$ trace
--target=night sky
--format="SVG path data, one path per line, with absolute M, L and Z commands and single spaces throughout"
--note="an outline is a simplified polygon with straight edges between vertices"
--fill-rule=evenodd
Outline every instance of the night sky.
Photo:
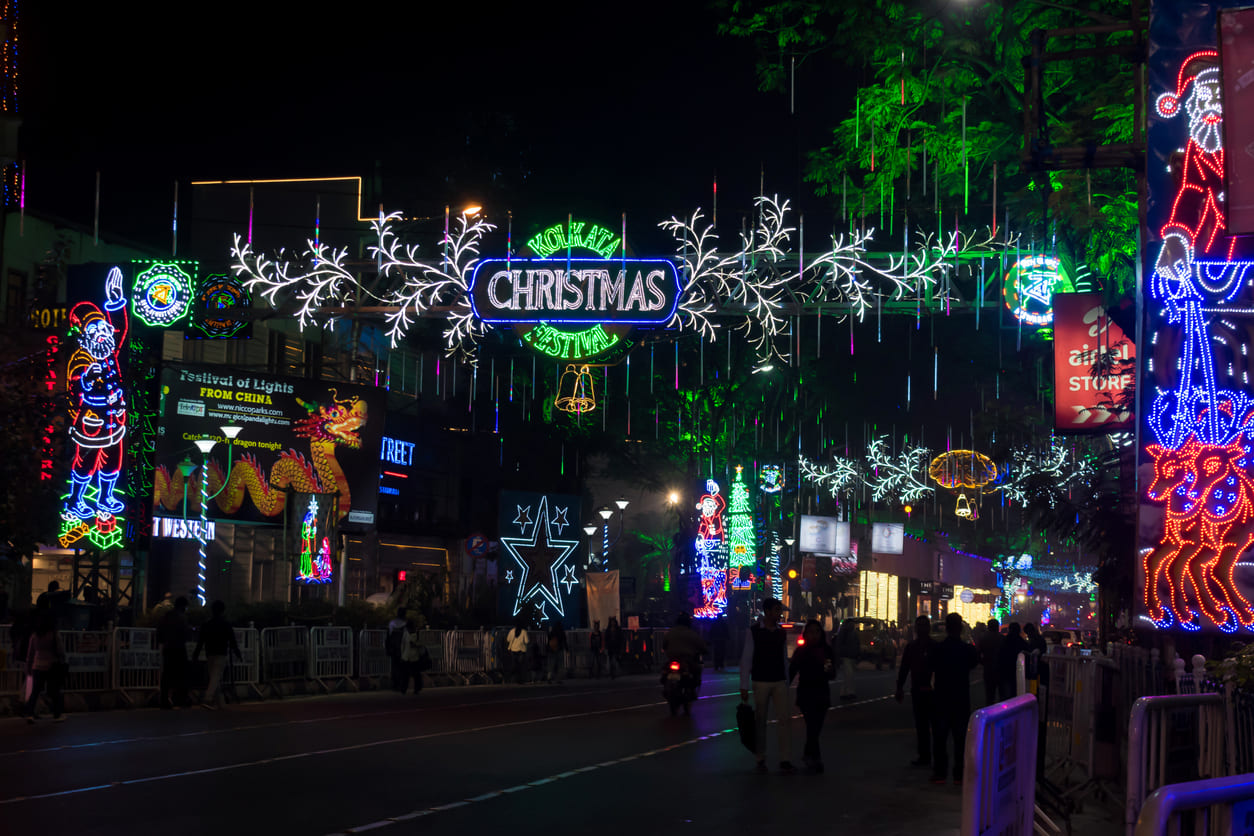
M 173 14 L 169 5 L 135 4 L 124 16 L 114 4 L 83 4 L 69 17 L 56 3 L 26 3 L 21 22 L 23 153 L 28 162 L 28 205 L 90 224 L 96 170 L 102 171 L 102 228 L 139 240 L 166 241 L 174 180 L 343 175 L 380 176 L 387 209 L 436 215 L 445 203 L 480 202 L 499 218 L 507 208 L 517 217 L 575 215 L 614 222 L 624 210 L 635 228 L 709 204 L 716 171 L 722 226 L 748 212 L 764 168 L 767 192 L 793 197 L 816 223 L 830 211 L 799 182 L 801 146 L 821 143 L 824 129 L 852 98 L 835 69 L 807 66 L 798 74 L 798 116 L 790 116 L 788 95 L 758 93 L 750 45 L 716 34 L 717 17 L 703 3 L 642 0 L 604 10 L 586 3 L 496 4 L 340 4 L 316 11 L 308 5 L 228 2 L 204 5 L 194 17 Z

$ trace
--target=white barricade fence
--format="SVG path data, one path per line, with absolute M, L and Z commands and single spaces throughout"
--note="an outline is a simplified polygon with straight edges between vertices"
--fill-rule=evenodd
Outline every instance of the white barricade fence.
M 24 691 L 25 661 L 15 650 L 12 645 L 11 626 L 6 624 L 0 627 L 0 670 L 0 696 L 19 695 Z
M 286 680 L 299 680 L 308 678 L 310 673 L 309 632 L 306 627 L 288 627 L 268 628 L 261 630 L 262 651 L 261 672 L 263 681 L 268 683 Z
M 159 689 L 162 664 L 162 654 L 157 642 L 155 629 L 143 628 L 119 628 L 114 629 L 112 648 L 113 652 L 113 671 L 112 688 L 129 701 L 128 691 L 150 691 Z
M 961 827 L 960 836 L 1032 836 L 1035 802 L 1036 762 L 1038 727 L 1038 705 L 1035 696 L 1025 694 L 975 711 L 969 723 L 966 737 Z
M 448 632 L 432 630 L 419 630 L 417 634 L 418 642 L 426 648 L 431 658 L 432 666 L 427 673 L 432 674 L 443 674 L 448 672 L 448 661 L 447 644 Z
M 1223 776 L 1226 768 L 1223 698 L 1218 694 L 1143 696 L 1134 705 L 1129 723 L 1125 820 L 1127 836 L 1133 836 L 1141 808 L 1150 793 L 1165 785 Z
M 244 686 L 260 693 L 258 689 L 260 681 L 260 632 L 252 626 L 244 628 L 234 628 L 234 633 L 242 659 L 236 658 L 232 652 L 228 657 L 229 663 L 225 676 L 227 685 Z
M 489 673 L 500 674 L 504 672 L 504 639 L 505 631 L 494 629 L 483 631 L 481 635 L 485 668 Z
M 63 631 L 60 635 L 66 655 L 68 671 L 63 690 L 68 693 L 101 692 L 110 690 L 112 686 L 111 669 L 111 633 L 107 631 Z
M 1145 801 L 1134 829 L 1135 836 L 1166 836 L 1170 833 L 1184 833 L 1180 813 L 1194 812 L 1193 833 L 1249 834 L 1254 824 L 1254 774 L 1248 774 L 1171 784 L 1159 788 Z
M 1094 778 L 1094 723 L 1097 695 L 1095 680 L 1096 667 L 1095 658 L 1055 654 L 1048 657 L 1048 684 L 1045 709 L 1046 727 L 1045 745 L 1048 768 L 1055 772 L 1058 782 L 1064 786 L 1070 784 L 1074 771 L 1079 770 L 1085 780 Z
M 358 676 L 362 678 L 390 677 L 391 661 L 386 652 L 386 630 L 374 630 L 364 629 L 359 633 L 357 658 L 358 670 Z
M 353 640 L 351 627 L 320 626 L 309 628 L 309 678 L 327 687 L 324 680 L 351 680 L 353 673 Z
M 1178 657 L 1173 660 L 1172 682 L 1175 694 L 1192 694 L 1217 692 L 1217 684 L 1207 676 L 1205 668 L 1205 656 L 1196 653 L 1191 660 L 1192 669 L 1186 673 L 1186 664 L 1183 658 Z
M 483 649 L 483 632 L 479 630 L 448 630 L 448 660 L 446 666 L 449 672 L 459 674 L 464 678 L 470 674 L 477 674 L 485 672 Z
M 567 669 L 571 677 L 592 677 L 591 629 L 577 629 L 567 631 L 568 646 Z
M 1254 693 L 1235 687 L 1235 683 L 1229 681 L 1225 683 L 1222 691 L 1223 695 L 1227 734 L 1226 750 L 1227 756 L 1227 775 L 1235 775 L 1254 772 Z

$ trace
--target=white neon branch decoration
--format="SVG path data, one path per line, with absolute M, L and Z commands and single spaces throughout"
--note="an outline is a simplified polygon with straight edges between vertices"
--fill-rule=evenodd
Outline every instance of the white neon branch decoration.
M 843 493 L 852 492 L 863 480 L 856 462 L 836 456 L 831 463 L 825 466 L 813 462 L 801 455 L 798 460 L 802 476 L 822 488 L 826 488 L 834 498 Z
M 886 452 L 886 437 L 881 437 L 872 441 L 867 450 L 866 458 L 869 470 L 864 480 L 871 489 L 875 500 L 896 496 L 903 502 L 915 502 L 934 492 L 934 488 L 926 482 L 931 453 L 928 448 L 906 444 L 900 454 L 894 456 Z
M 1064 491 L 1088 483 L 1094 477 L 1094 469 L 1086 459 L 1071 456 L 1067 448 L 1054 441 L 1048 450 L 1038 451 L 1023 447 L 1012 452 L 1012 464 L 1009 470 L 1009 477 L 999 485 L 989 487 L 988 492 L 1003 491 L 1007 498 L 1021 503 L 1026 502 L 1031 494 L 1038 492 L 1034 485 L 1039 487 L 1041 477 L 1049 477 L 1050 507 L 1054 504 L 1053 493 Z
M 444 331 L 447 355 L 459 355 L 473 363 L 475 359 L 473 349 L 475 342 L 488 328 L 474 317 L 469 300 L 469 276 L 478 260 L 480 243 L 484 235 L 497 227 L 483 219 L 473 221 L 464 213 L 457 218 L 455 228 L 447 232 L 440 242 L 445 248 L 437 265 L 419 260 L 417 245 L 402 245 L 389 224 L 400 215 L 393 213 L 371 222 L 380 243 L 370 247 L 371 254 L 378 259 L 380 274 L 386 278 L 399 279 L 400 285 L 387 297 L 398 309 L 386 315 L 391 343 L 395 348 L 416 318 L 433 309 L 443 309 L 447 323 Z
M 231 269 L 247 289 L 256 291 L 274 307 L 280 307 L 279 294 L 290 295 L 298 305 L 296 315 L 302 329 L 314 323 L 321 309 L 334 302 L 341 302 L 350 288 L 356 289 L 359 285 L 355 277 L 344 267 L 347 248 L 335 249 L 308 239 L 300 261 L 289 260 L 286 250 L 281 250 L 272 258 L 254 252 L 249 244 L 237 233 L 233 240 Z M 327 319 L 327 326 L 334 321 L 333 317 Z

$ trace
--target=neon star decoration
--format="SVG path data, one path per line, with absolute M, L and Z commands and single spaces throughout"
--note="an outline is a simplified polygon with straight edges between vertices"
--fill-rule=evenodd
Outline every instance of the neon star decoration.
M 553 536 L 547 497 L 543 497 L 540 502 L 530 536 L 500 538 L 501 544 L 520 571 L 517 590 L 511 615 L 517 615 L 525 604 L 532 600 L 540 607 L 546 602 L 552 604 L 559 615 L 565 615 L 563 598 L 558 587 L 567 562 L 575 552 L 579 544 L 579 540 L 564 540 Z
M 521 531 L 525 536 L 527 527 L 533 524 L 530 517 L 531 511 L 531 506 L 525 506 L 517 505 L 517 515 L 514 520 L 513 524 L 520 526 Z
M 572 565 L 563 566 L 565 574 L 559 582 L 565 586 L 567 594 L 569 595 L 573 586 L 578 586 L 581 582 L 576 576 L 576 567 Z

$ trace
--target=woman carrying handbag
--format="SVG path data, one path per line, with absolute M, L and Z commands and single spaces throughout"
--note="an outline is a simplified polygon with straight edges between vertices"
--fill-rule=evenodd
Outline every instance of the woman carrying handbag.
M 27 669 L 31 680 L 30 691 L 26 706 L 27 723 L 36 723 L 38 701 L 43 690 L 47 688 L 53 711 L 53 722 L 63 721 L 64 698 L 62 688 L 67 670 L 66 656 L 53 614 L 49 611 L 41 611 L 35 629 L 30 637 L 27 652 Z

